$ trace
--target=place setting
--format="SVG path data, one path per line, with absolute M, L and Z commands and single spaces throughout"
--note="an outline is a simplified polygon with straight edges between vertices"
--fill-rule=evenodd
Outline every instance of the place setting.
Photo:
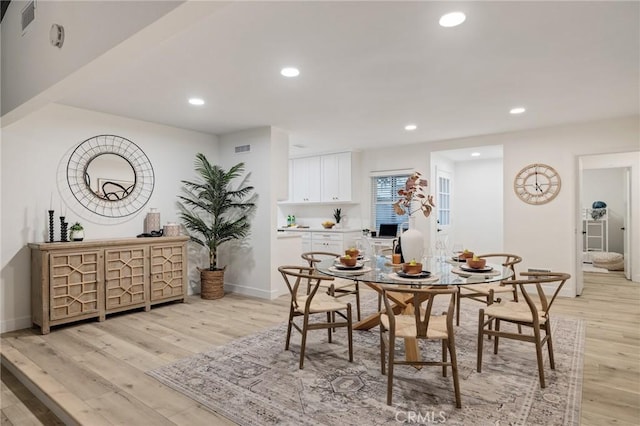
M 328 268 L 332 272 L 360 274 L 371 271 L 371 268 L 364 265 L 367 260 L 361 254 L 358 250 L 346 250 L 344 255 L 336 258 L 334 264 Z
M 433 282 L 437 282 L 440 278 L 436 275 L 432 275 L 431 271 L 423 270 L 423 263 L 412 261 L 396 265 L 398 268 L 393 272 L 387 274 L 387 277 L 391 279 L 401 281 L 426 283 Z
M 453 268 L 451 272 L 464 277 L 469 277 L 481 274 L 483 277 L 500 275 L 500 271 L 494 269 L 494 267 L 486 263 L 486 259 L 477 257 L 472 252 L 468 252 L 472 254 L 471 257 L 466 258 L 464 263 L 460 263 L 458 266 Z

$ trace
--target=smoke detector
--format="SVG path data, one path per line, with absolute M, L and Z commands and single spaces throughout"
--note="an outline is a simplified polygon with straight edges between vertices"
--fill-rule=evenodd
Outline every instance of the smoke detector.
M 61 48 L 64 42 L 64 30 L 63 26 L 54 23 L 51 27 L 49 35 L 50 35 L 50 40 L 51 44 L 55 47 Z

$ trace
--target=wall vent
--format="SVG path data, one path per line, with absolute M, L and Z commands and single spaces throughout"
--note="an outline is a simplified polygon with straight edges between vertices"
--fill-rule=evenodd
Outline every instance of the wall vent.
M 250 152 L 251 148 L 251 146 L 249 145 L 242 145 L 240 146 L 236 146 L 235 149 L 235 153 L 246 153 Z
M 32 0 L 26 5 L 22 11 L 21 16 L 21 26 L 23 33 L 29 25 L 35 20 L 35 0 Z

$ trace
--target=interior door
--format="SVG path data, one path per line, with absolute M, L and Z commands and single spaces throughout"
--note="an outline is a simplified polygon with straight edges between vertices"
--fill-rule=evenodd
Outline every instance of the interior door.
M 446 256 L 449 250 L 449 236 L 451 232 L 452 220 L 451 222 L 452 208 L 452 196 L 453 182 L 452 173 L 436 166 L 435 180 L 436 212 L 436 226 L 435 255 L 441 257 Z
M 624 272 L 626 279 L 631 280 L 630 243 L 629 235 L 631 212 L 631 168 L 626 168 L 624 173 L 625 197 L 625 205 L 622 232 L 623 230 L 623 245 L 624 267 Z

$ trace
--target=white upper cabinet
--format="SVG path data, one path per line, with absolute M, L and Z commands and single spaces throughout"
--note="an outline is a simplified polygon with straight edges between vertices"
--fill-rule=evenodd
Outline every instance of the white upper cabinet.
M 310 157 L 296 158 L 290 161 L 290 203 L 329 202 L 351 202 L 352 192 L 352 156 L 349 152 Z
M 351 201 L 351 152 L 341 153 L 321 156 L 322 179 L 321 190 L 321 201 L 326 202 Z
M 320 157 L 307 157 L 292 160 L 291 175 L 290 179 L 292 187 L 292 201 L 301 203 L 310 202 L 317 202 L 321 201 L 321 164 Z

